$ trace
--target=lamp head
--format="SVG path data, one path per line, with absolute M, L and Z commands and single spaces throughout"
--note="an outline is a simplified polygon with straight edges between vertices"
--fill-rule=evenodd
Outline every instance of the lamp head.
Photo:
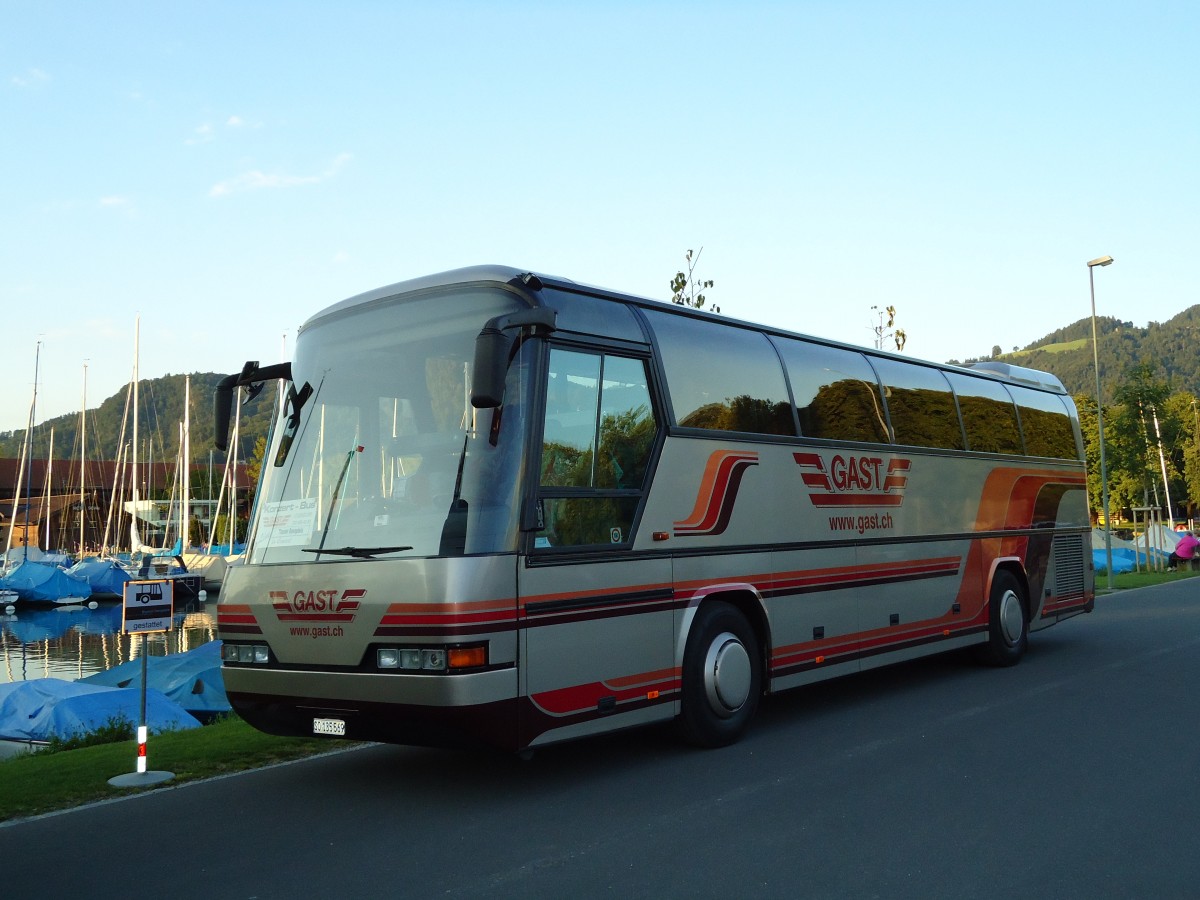
M 1114 258 L 1106 255 L 1086 262 L 1088 267 L 1105 266 L 1112 264 Z

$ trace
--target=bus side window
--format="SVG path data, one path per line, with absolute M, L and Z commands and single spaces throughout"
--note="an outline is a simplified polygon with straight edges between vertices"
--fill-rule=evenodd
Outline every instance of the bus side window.
M 814 438 L 881 443 L 889 442 L 884 407 L 875 374 L 861 353 L 850 350 L 797 340 L 776 338 L 775 342 L 784 359 L 791 382 L 802 435 Z
M 600 415 L 600 452 L 605 461 L 600 468 L 600 486 L 622 489 L 638 489 L 642 487 L 656 431 L 644 364 L 641 360 L 608 356 L 605 360 Z
M 1010 389 L 1015 397 L 1027 455 L 1066 459 L 1078 459 L 1079 454 L 1071 421 L 1065 404 L 1060 396 L 1015 386 Z
M 539 475 L 542 525 L 535 544 L 540 547 L 628 544 L 632 539 L 632 528 L 657 429 L 643 360 L 552 348 L 547 381 L 547 397 Z
M 595 433 L 602 357 L 596 354 L 583 353 L 553 348 L 551 352 L 547 382 L 546 405 L 539 481 L 543 486 L 564 487 L 592 487 L 594 482 Z
M 1023 453 L 1022 441 L 1014 404 L 1003 384 L 987 379 L 951 372 L 946 375 L 956 393 L 967 440 L 967 449 L 971 451 L 1018 455 Z
M 789 400 L 783 368 L 766 335 L 754 330 L 685 318 L 673 314 L 646 310 L 644 314 L 655 332 L 667 378 L 674 415 L 679 427 L 768 435 L 795 436 L 796 426 Z
M 907 445 L 959 450 L 964 449 L 963 432 L 953 394 L 945 377 L 936 368 L 908 363 L 886 358 L 875 358 L 874 363 L 883 383 L 895 443 Z

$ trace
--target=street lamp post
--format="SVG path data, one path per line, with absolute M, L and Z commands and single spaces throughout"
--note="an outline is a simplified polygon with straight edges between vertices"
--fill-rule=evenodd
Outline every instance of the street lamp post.
M 1114 582 L 1111 539 L 1111 524 L 1109 512 L 1109 494 L 1107 481 L 1100 373 L 1099 369 L 1093 269 L 1098 266 L 1103 267 L 1112 264 L 1113 260 L 1112 256 L 1103 256 L 1087 262 L 1091 297 L 1093 344 L 1094 362 L 1096 375 L 1097 403 L 1097 415 L 1100 468 L 1104 522 L 1107 580 L 1109 590 L 1114 590 Z

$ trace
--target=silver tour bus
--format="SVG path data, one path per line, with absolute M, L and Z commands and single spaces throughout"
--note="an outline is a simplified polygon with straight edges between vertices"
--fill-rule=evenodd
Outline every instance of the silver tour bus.
M 393 285 L 332 305 L 303 324 L 291 363 L 247 365 L 217 388 L 217 445 L 225 447 L 233 393 L 280 380 L 285 397 L 265 455 L 244 558 L 228 570 L 217 609 L 227 691 L 235 711 L 262 731 L 439 746 L 492 746 L 513 751 L 670 719 L 692 743 L 718 747 L 742 736 L 763 694 L 967 646 L 985 663 L 1011 666 L 1025 654 L 1029 633 L 1093 608 L 1094 590 L 1082 439 L 1073 402 L 1053 375 L 998 364 L 949 368 L 511 269 L 480 266 Z

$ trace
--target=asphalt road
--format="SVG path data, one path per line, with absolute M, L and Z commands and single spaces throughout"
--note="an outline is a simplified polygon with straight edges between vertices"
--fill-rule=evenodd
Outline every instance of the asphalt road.
M 732 748 L 706 752 L 681 747 L 668 729 L 648 729 L 541 751 L 532 760 L 377 746 L 154 793 L 0 827 L 0 889 L 5 897 L 621 897 L 1156 898 L 1200 896 L 1200 580 L 1101 597 L 1096 612 L 1034 635 L 1028 657 L 1014 670 L 986 670 L 953 654 L 796 691 L 766 700 L 749 736 Z

